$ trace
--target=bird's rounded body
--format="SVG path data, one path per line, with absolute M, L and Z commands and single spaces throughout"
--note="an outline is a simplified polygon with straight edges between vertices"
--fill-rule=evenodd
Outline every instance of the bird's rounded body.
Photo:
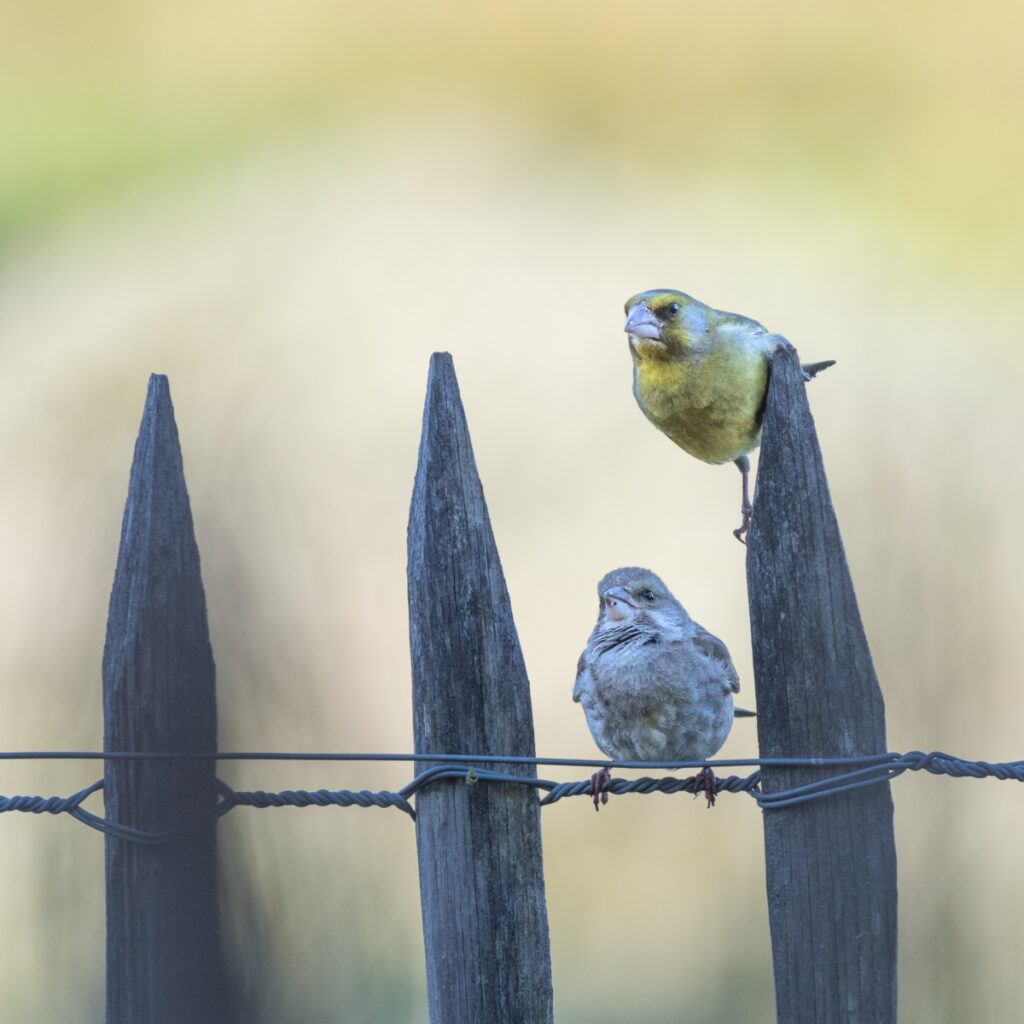
M 693 621 L 656 575 L 640 568 L 621 568 L 606 575 L 598 586 L 602 612 L 579 661 L 573 696 L 583 707 L 591 734 L 599 748 L 613 760 L 666 761 L 701 761 L 717 753 L 729 734 L 734 717 L 733 694 L 739 690 L 738 676 L 724 644 Z
M 651 290 L 632 297 L 626 304 L 629 343 L 633 364 L 633 392 L 640 409 L 657 428 L 691 455 L 713 465 L 739 459 L 760 443 L 770 355 L 784 340 L 753 319 L 712 309 L 684 293 L 671 290 Z

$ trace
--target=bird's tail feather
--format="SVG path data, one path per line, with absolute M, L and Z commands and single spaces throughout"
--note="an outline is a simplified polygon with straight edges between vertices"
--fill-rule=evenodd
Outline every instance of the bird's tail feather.
M 808 381 L 820 372 L 834 365 L 836 360 L 826 360 L 818 362 L 806 364 L 802 364 L 802 369 Z

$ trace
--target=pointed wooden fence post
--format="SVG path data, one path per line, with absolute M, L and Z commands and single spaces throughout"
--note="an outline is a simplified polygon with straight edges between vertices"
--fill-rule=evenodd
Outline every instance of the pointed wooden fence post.
M 884 705 L 859 613 L 797 359 L 781 351 L 773 356 L 747 561 L 760 752 L 762 758 L 859 756 L 886 752 Z M 766 874 L 778 1022 L 786 1024 L 896 1024 L 897 898 L 893 808 L 888 781 L 794 806 L 764 811 Z M 825 774 L 821 768 L 764 767 L 762 787 L 766 794 L 813 782 Z
M 416 753 L 481 754 L 535 756 L 529 685 L 474 457 L 450 354 L 431 356 L 421 442 L 408 529 L 408 577 Z M 552 989 L 537 790 L 511 784 L 449 780 L 424 789 L 416 798 L 416 823 L 430 1018 L 432 1024 L 543 1024 L 552 1020 Z M 535 775 L 533 767 L 494 765 L 510 774 Z M 434 762 L 417 762 L 418 772 L 434 766 Z
M 157 752 L 206 752 L 216 750 L 215 676 L 199 562 L 167 377 L 154 375 L 150 380 L 132 467 L 111 599 L 103 659 L 104 749 L 108 751 Z M 103 791 L 107 819 L 152 833 L 174 830 L 169 842 L 148 846 L 111 835 L 106 838 L 107 934 L 107 1024 L 221 1024 L 227 1016 L 219 931 L 215 835 L 215 763 L 210 760 L 106 760 Z

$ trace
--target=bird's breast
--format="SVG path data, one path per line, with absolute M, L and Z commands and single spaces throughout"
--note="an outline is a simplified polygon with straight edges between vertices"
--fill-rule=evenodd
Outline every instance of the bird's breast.
M 714 464 L 730 461 L 759 444 L 764 396 L 767 383 L 767 356 L 756 347 L 730 341 L 713 344 L 707 351 L 686 354 L 673 360 L 638 358 L 634 360 L 634 394 L 641 409 L 650 421 L 678 445 L 695 457 Z
M 665 647 L 657 651 L 648 644 L 634 651 L 615 649 L 599 656 L 590 664 L 580 696 L 590 730 L 599 747 L 610 757 L 619 760 L 697 760 L 712 756 L 723 745 L 731 726 L 733 715 L 731 694 L 722 682 L 719 667 L 690 651 Z

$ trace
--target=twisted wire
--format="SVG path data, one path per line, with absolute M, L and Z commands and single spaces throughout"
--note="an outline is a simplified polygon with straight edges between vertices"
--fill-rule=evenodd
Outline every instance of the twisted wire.
M 1004 762 L 970 761 L 940 752 L 890 753 L 843 758 L 777 758 L 722 760 L 703 762 L 635 762 L 491 755 L 381 754 L 198 753 L 66 752 L 0 752 L 0 759 L 142 759 L 400 761 L 435 762 L 399 791 L 337 790 L 237 791 L 218 778 L 215 817 L 221 817 L 239 805 L 257 808 L 348 806 L 398 808 L 414 819 L 416 810 L 409 800 L 439 782 L 453 780 L 524 786 L 547 792 L 539 803 L 545 807 L 566 797 L 593 796 L 591 779 L 563 782 L 499 771 L 482 765 L 534 766 L 551 765 L 646 769 L 712 768 L 754 766 L 758 769 L 746 776 L 716 777 L 717 793 L 748 793 L 764 811 L 781 809 L 891 780 L 911 770 L 952 777 L 987 778 L 1024 782 L 1024 761 Z M 17 811 L 38 814 L 66 814 L 96 830 L 134 843 L 161 844 L 172 838 L 174 831 L 147 832 L 99 817 L 80 806 L 90 796 L 103 788 L 102 779 L 68 797 L 0 796 L 0 812 Z M 666 777 L 613 778 L 606 788 L 612 794 L 696 793 L 697 777 Z M 767 793 L 762 790 L 763 770 L 842 769 L 812 781 Z

